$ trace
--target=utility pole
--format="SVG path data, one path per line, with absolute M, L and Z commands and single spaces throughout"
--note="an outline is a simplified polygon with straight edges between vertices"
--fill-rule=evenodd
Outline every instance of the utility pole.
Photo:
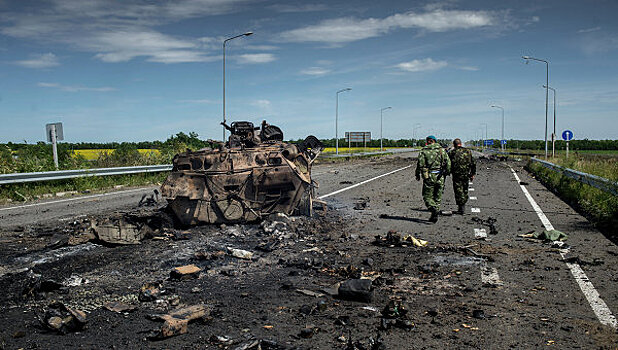
M 383 127 L 383 111 L 393 108 L 391 107 L 385 107 L 380 110 L 380 150 L 383 151 L 383 133 L 382 135 Z
M 253 32 L 248 32 L 228 38 L 223 41 L 223 123 L 226 124 L 226 45 L 228 41 L 241 37 L 245 36 L 249 36 L 253 34 Z M 223 126 L 223 141 L 225 144 L 225 138 L 226 130 L 225 126 Z
M 349 91 L 352 89 L 350 88 L 343 88 L 345 89 L 338 90 L 336 93 L 336 109 L 335 132 L 336 150 L 336 154 L 339 154 L 338 139 L 338 104 L 339 94 L 343 92 Z

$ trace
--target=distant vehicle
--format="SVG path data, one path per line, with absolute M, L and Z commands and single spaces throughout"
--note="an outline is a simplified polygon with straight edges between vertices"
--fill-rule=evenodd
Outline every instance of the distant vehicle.
M 211 141 L 217 148 L 194 151 L 188 150 L 175 156 L 173 160 L 173 170 L 161 187 L 161 193 L 168 201 L 168 207 L 183 226 L 205 223 L 231 223 L 255 221 L 270 213 L 299 214 L 310 215 L 317 184 L 311 179 L 311 166 L 324 147 L 316 137 L 309 136 L 299 144 L 291 144 L 283 142 L 283 134 L 280 128 L 262 121 L 261 127 L 255 127 L 251 121 L 236 121 L 229 126 L 221 123 L 232 133 L 226 143 Z

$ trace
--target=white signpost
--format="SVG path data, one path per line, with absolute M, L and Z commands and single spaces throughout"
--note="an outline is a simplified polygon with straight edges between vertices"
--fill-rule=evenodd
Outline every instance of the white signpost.
M 57 141 L 64 141 L 63 134 L 63 129 L 61 121 L 56 123 L 52 123 L 46 124 L 47 141 L 52 143 L 53 158 L 56 170 L 59 166 L 58 164 Z

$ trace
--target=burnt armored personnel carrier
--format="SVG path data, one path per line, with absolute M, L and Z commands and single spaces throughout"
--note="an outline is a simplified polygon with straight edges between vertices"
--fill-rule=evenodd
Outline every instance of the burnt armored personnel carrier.
M 299 144 L 284 143 L 281 129 L 263 121 L 260 127 L 254 127 L 253 123 L 245 121 L 237 121 L 228 126 L 222 123 L 232 134 L 226 143 L 212 141 L 215 148 L 196 151 L 188 151 L 176 155 L 173 160 L 173 169 L 161 188 L 162 196 L 168 200 L 168 207 L 183 225 L 191 225 L 203 223 L 232 223 L 253 221 L 271 213 L 300 214 L 310 214 L 316 185 L 311 178 L 311 165 L 324 147 L 316 137 L 310 136 Z

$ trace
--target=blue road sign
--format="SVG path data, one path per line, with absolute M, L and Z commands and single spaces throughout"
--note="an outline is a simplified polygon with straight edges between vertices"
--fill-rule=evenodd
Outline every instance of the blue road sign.
M 507 143 L 507 140 L 501 140 L 501 144 L 504 145 L 508 144 Z
M 562 136 L 563 140 L 568 141 L 570 141 L 573 137 L 574 136 L 572 131 L 568 130 L 564 130 L 566 131 L 563 131 Z
M 493 140 L 484 140 L 484 145 L 486 146 L 493 145 Z

